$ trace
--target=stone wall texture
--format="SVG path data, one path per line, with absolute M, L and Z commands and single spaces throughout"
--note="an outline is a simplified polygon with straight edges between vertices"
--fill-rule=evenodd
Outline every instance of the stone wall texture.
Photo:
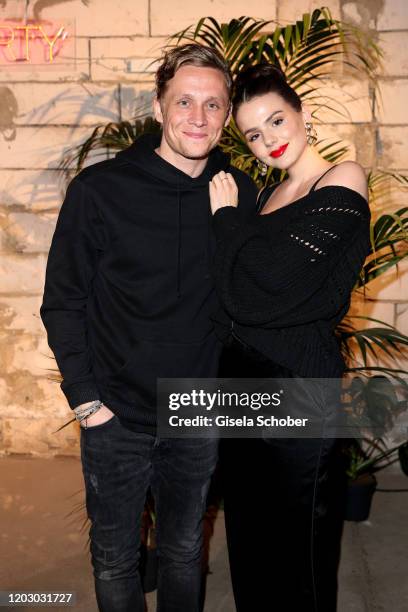
M 383 69 L 379 77 L 380 99 L 373 100 L 373 92 L 365 78 L 339 74 L 326 84 L 328 95 L 334 89 L 347 106 L 349 116 L 343 117 L 327 110 L 323 117 L 325 123 L 318 127 L 320 136 L 342 138 L 350 147 L 350 156 L 369 168 L 379 167 L 408 174 L 408 117 L 406 111 L 408 95 L 408 3 L 404 0 L 322 0 L 254 0 L 250 8 L 244 0 L 202 0 L 195 2 L 175 0 L 40 0 L 10 2 L 0 1 L 1 19 L 20 17 L 27 9 L 30 17 L 52 20 L 68 17 L 76 23 L 76 65 L 65 70 L 0 69 L 0 323 L 1 345 L 0 370 L 0 453 L 27 453 L 46 456 L 78 453 L 78 428 L 75 423 L 55 433 L 58 428 L 72 416 L 56 379 L 55 365 L 39 316 L 47 254 L 65 187 L 57 168 L 63 152 L 89 135 L 91 128 L 99 124 L 132 117 L 137 109 L 150 100 L 152 88 L 152 62 L 158 58 L 166 37 L 208 15 L 226 21 L 241 14 L 288 23 L 325 4 L 335 16 L 373 31 L 384 51 Z M 401 265 L 398 276 L 394 273 L 380 279 L 365 297 L 355 300 L 353 310 L 386 321 L 408 334 L 408 266 Z M 407 203 L 407 193 L 390 185 L 388 195 L 396 208 Z

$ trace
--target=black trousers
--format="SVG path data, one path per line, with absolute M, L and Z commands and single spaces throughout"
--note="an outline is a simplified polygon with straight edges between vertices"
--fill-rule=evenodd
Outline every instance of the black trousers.
M 335 612 L 337 596 L 337 578 L 345 501 L 346 481 L 343 441 L 337 439 L 255 438 L 251 439 L 222 439 L 220 446 L 220 472 L 224 496 L 224 507 L 231 575 L 237 612 Z M 290 372 L 252 352 L 237 350 L 233 359 L 225 360 L 222 376 L 287 378 L 293 376 Z

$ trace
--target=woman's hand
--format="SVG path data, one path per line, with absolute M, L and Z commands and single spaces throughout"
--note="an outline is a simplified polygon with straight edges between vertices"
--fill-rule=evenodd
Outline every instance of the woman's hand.
M 232 174 L 221 171 L 214 176 L 209 185 L 211 208 L 213 215 L 220 208 L 227 206 L 237 207 L 238 203 L 238 189 Z

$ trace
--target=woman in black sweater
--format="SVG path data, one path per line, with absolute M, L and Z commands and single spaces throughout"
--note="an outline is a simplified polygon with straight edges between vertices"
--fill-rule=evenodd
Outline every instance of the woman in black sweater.
M 315 137 L 310 114 L 278 68 L 270 65 L 262 65 L 245 70 L 236 81 L 233 113 L 238 126 L 259 163 L 288 171 L 286 180 L 261 192 L 257 215 L 244 226 L 237 215 L 238 193 L 232 175 L 221 172 L 210 182 L 210 196 L 217 242 L 215 269 L 216 285 L 224 310 L 216 316 L 216 327 L 221 338 L 241 354 L 233 376 L 249 377 L 341 379 L 345 367 L 333 330 L 349 309 L 350 295 L 369 249 L 369 210 L 367 202 L 367 182 L 363 169 L 353 161 L 331 165 L 312 147 Z M 224 504 L 233 589 L 238 612 L 332 612 L 336 611 L 337 579 L 346 480 L 341 439 L 317 438 L 224 439 L 221 448 L 221 467 L 224 484 Z

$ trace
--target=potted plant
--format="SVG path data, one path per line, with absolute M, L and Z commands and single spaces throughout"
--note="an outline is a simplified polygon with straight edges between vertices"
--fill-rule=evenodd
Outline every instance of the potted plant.
M 355 426 L 360 434 L 349 441 L 344 450 L 346 456 L 348 484 L 345 513 L 345 519 L 352 521 L 362 521 L 367 520 L 370 510 L 372 497 L 377 487 L 376 473 L 398 461 L 404 473 L 408 475 L 407 463 L 408 459 L 408 444 L 406 440 L 395 445 L 388 446 L 383 438 L 392 431 L 400 415 L 406 413 L 408 403 L 407 399 L 408 385 L 403 379 L 398 383 L 383 375 L 375 375 L 365 379 L 360 376 L 353 377 L 347 390 L 348 402 L 344 404 L 348 415 L 348 424 Z
M 389 448 L 382 438 L 370 439 L 364 438 L 362 439 L 354 439 L 347 449 L 349 465 L 347 470 L 348 484 L 345 512 L 345 519 L 349 521 L 364 521 L 368 519 L 373 495 L 377 487 L 376 473 L 399 460 L 403 472 L 408 476 L 407 464 L 408 458 L 408 441 Z

